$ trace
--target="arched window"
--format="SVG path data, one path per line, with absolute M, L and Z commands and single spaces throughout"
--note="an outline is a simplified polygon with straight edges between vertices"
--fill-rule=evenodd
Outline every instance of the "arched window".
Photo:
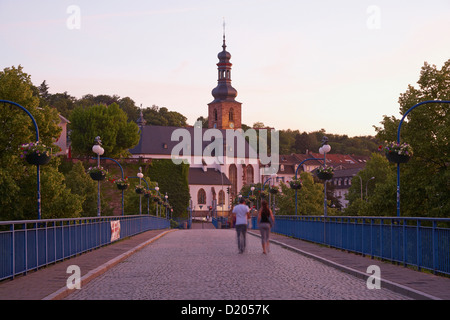
M 197 198 L 197 202 L 199 205 L 202 204 L 206 204 L 206 193 L 204 189 L 200 189 L 198 192 Z
M 225 194 L 223 190 L 220 190 L 219 193 L 218 201 L 218 205 L 224 205 L 225 203 Z
M 246 168 L 246 184 L 249 185 L 254 183 L 254 170 L 252 165 L 248 165 Z
M 229 168 L 229 179 L 232 185 L 231 186 L 231 193 L 232 195 L 236 195 L 237 191 L 237 168 L 235 164 L 231 164 Z
M 234 112 L 232 108 L 231 108 L 229 112 L 229 121 L 234 121 Z

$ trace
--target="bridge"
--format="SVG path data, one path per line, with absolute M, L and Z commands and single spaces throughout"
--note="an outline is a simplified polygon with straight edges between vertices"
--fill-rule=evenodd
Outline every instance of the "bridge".
M 270 253 L 263 255 L 258 231 L 251 223 L 247 236 L 248 241 L 246 252 L 238 255 L 235 229 L 216 229 L 211 222 L 192 223 L 192 229 L 171 229 L 158 218 L 148 216 L 150 223 L 148 229 L 131 231 L 134 227 L 122 220 L 121 238 L 78 254 L 73 254 L 59 261 L 3 279 L 0 283 L 0 300 L 129 300 L 224 301 L 249 300 L 261 302 L 275 300 L 295 301 L 304 300 L 450 300 L 450 277 L 415 270 L 409 267 L 360 254 L 283 235 L 279 232 L 271 234 Z M 14 244 L 16 248 L 25 234 L 32 236 L 27 241 L 29 251 L 33 245 L 31 239 L 39 239 L 44 232 L 48 239 L 59 236 L 58 230 L 71 230 L 70 234 L 78 234 L 86 244 L 87 235 L 80 232 L 88 226 L 79 221 L 71 224 L 67 221 L 60 225 L 53 220 L 46 229 L 41 219 L 40 231 L 17 227 Z M 74 267 L 79 269 L 80 290 L 69 281 L 76 273 Z M 4 249 L 8 232 L 1 232 L 0 238 Z M 102 223 L 96 219 L 96 225 L 102 228 Z M 111 229 L 103 227 L 110 237 Z M 284 228 L 280 219 L 277 228 Z M 2 255 L 2 264 L 7 259 Z M 20 259 L 16 259 L 16 270 Z M 143 220 L 137 220 L 140 224 L 144 224 Z

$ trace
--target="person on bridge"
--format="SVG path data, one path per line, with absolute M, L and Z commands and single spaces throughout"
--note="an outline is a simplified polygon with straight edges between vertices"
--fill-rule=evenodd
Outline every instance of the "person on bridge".
M 235 225 L 237 236 L 238 247 L 239 253 L 243 253 L 245 249 L 246 245 L 246 235 L 248 220 L 250 217 L 250 211 L 249 207 L 245 203 L 245 199 L 242 198 L 239 204 L 234 207 L 232 212 L 236 217 L 236 221 Z
M 270 209 L 266 200 L 262 200 L 262 206 L 258 213 L 258 217 L 257 220 L 261 235 L 263 254 L 266 254 L 269 250 L 269 238 L 270 232 L 274 219 L 273 213 Z

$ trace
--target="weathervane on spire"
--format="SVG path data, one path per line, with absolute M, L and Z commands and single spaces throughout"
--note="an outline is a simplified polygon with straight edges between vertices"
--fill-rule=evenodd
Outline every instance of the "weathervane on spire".
M 223 48 L 225 49 L 226 46 L 225 41 L 225 30 L 226 22 L 225 24 L 225 19 L 223 16 Z

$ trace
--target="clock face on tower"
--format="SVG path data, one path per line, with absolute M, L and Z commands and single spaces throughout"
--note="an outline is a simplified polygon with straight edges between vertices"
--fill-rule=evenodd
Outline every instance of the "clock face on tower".
M 232 122 L 229 123 L 230 128 L 234 128 L 234 123 Z

